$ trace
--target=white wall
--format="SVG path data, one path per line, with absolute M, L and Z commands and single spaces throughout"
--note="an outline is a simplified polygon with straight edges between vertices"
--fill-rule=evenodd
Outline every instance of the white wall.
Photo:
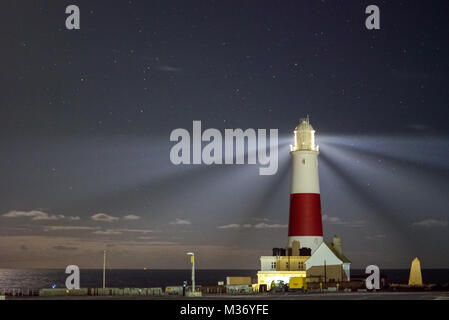
M 318 248 L 306 262 L 305 261 L 306 266 L 306 270 L 309 270 L 311 267 L 316 266 L 323 266 L 324 264 L 329 265 L 342 265 L 343 263 L 327 246 L 324 242 Z
M 275 256 L 262 256 L 260 257 L 261 265 L 261 271 L 272 271 L 277 269 L 273 268 L 272 267 L 272 262 L 277 262 L 277 257 Z
M 344 263 L 343 265 L 343 269 L 348 279 L 349 282 L 350 280 L 350 263 Z
M 304 193 L 312 193 L 319 194 L 320 192 L 319 182 L 318 165 L 318 152 L 314 151 L 304 151 L 295 151 L 291 153 L 292 157 L 292 171 L 291 194 Z

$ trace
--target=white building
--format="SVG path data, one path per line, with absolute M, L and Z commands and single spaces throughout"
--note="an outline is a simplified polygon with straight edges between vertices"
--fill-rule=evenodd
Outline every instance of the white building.
M 341 278 L 342 280 L 346 281 L 350 281 L 350 268 L 351 262 L 335 247 L 333 243 L 327 243 L 323 242 L 313 254 L 310 258 L 305 261 L 306 269 L 312 277 L 312 267 L 319 267 L 320 273 L 322 273 L 324 267 L 328 268 L 332 268 L 332 266 L 341 266 L 341 268 L 344 273 Z

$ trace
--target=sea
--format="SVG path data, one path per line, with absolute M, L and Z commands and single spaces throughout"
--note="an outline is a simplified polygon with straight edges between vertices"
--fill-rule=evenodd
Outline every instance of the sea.
M 140 270 L 106 269 L 106 286 L 116 288 L 142 288 L 153 287 L 182 286 L 184 281 L 191 283 L 191 270 Z M 68 275 L 66 274 L 64 269 L 31 269 L 27 270 L 11 269 L 0 269 L 0 289 L 11 288 L 31 289 L 56 288 L 65 288 L 65 281 Z M 217 285 L 219 281 L 226 282 L 226 277 L 231 276 L 247 276 L 257 279 L 257 270 L 204 270 L 200 269 L 195 271 L 196 285 Z M 87 288 L 97 288 L 102 287 L 103 275 L 103 269 L 80 269 L 80 286 Z M 449 283 L 449 269 L 422 269 L 423 282 L 428 283 L 445 284 Z M 385 269 L 381 271 L 381 275 L 387 278 L 389 282 L 400 283 L 408 283 L 409 269 Z M 364 274 L 364 270 L 351 269 L 351 275 L 360 277 Z

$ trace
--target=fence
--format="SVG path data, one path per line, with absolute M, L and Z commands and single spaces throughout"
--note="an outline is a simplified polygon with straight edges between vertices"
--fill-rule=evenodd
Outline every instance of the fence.
M 0 296 L 37 296 L 39 295 L 39 291 L 38 289 L 28 288 L 1 288 L 0 291 Z

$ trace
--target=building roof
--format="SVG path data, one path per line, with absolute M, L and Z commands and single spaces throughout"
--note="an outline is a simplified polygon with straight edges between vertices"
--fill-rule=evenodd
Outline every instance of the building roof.
M 339 253 L 333 246 L 331 242 L 325 242 L 326 245 L 335 255 L 337 257 L 344 263 L 351 263 L 351 261 L 344 255 Z

